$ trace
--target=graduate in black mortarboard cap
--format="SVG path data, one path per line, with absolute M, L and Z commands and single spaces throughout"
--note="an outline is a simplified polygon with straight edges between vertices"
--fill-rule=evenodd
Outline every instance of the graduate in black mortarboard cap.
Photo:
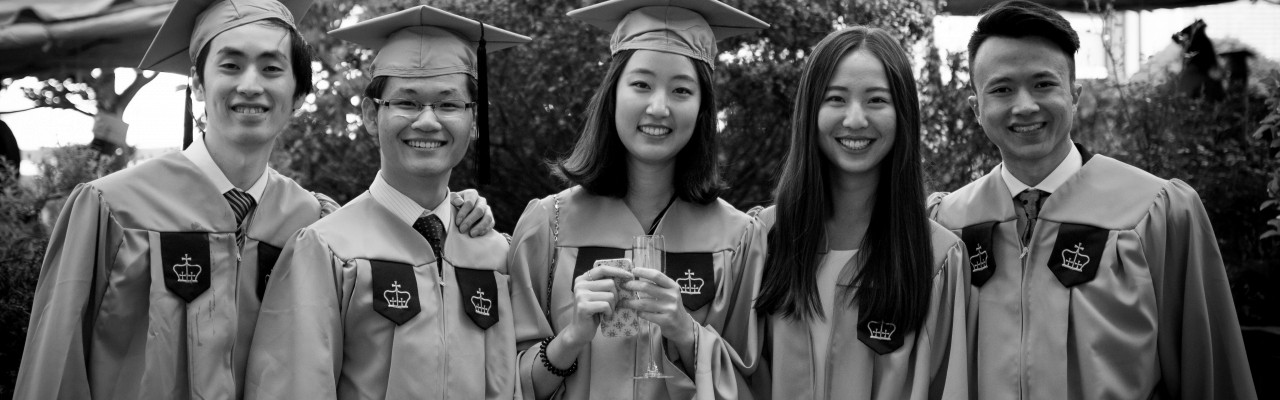
M 716 111 L 712 72 L 718 56 L 717 40 L 766 28 L 768 24 L 715 0 L 613 0 L 572 11 L 569 16 L 612 33 L 610 44 L 612 59 L 586 113 L 585 127 L 571 154 L 553 167 L 570 189 L 529 203 L 514 231 L 510 261 L 518 316 L 531 322 L 517 321 L 521 388 L 526 398 L 611 399 L 747 398 L 746 376 L 755 369 L 760 339 L 759 324 L 751 307 L 764 257 L 764 230 L 751 218 L 717 197 L 723 187 L 717 168 Z M 609 266 L 594 266 L 598 259 L 630 258 L 633 237 L 649 234 L 664 235 L 667 258 L 666 275 L 651 269 L 628 272 Z M 644 320 L 660 327 L 663 358 L 650 366 L 637 360 L 636 344 L 652 339 L 640 329 Z M 670 378 L 637 380 L 632 377 L 657 369 Z M 615 278 L 624 280 L 621 289 L 644 294 L 642 299 L 620 295 Z
M 364 129 L 379 140 L 382 166 L 368 191 L 323 220 L 299 232 L 285 248 L 263 304 L 248 369 L 246 399 L 303 398 L 329 399 L 408 398 L 509 399 L 517 394 L 514 327 L 506 266 L 507 239 L 495 232 L 473 238 L 450 223 L 456 211 L 448 202 L 450 177 L 482 125 L 485 100 L 481 59 L 491 52 L 528 42 L 530 38 L 428 6 L 420 6 L 371 19 L 330 33 L 336 37 L 377 50 L 361 107 Z

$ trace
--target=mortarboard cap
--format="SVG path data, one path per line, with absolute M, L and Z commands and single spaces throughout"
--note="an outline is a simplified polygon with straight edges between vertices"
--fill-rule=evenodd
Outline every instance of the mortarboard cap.
M 478 64 L 476 49 L 483 37 L 487 52 L 502 50 L 529 42 L 531 38 L 495 27 L 433 7 L 422 5 L 371 19 L 329 32 L 334 37 L 377 50 L 370 77 L 386 76 L 407 77 L 428 77 L 459 73 L 465 73 L 475 78 Z
M 638 49 L 667 52 L 702 60 L 713 67 L 717 52 L 716 41 L 766 28 L 768 24 L 746 13 L 715 0 L 612 0 L 571 11 L 566 15 L 600 28 L 613 31 L 610 43 L 611 55 L 623 50 Z
M 476 150 L 479 180 L 483 185 L 489 183 L 489 152 L 487 81 L 487 53 L 505 49 L 529 42 L 529 37 L 498 28 L 430 6 L 422 5 L 371 19 L 329 32 L 332 36 L 377 50 L 370 73 L 370 78 L 383 77 L 425 78 L 453 74 L 466 74 L 476 79 L 478 88 L 477 125 L 479 136 Z
M 232 28 L 267 19 L 277 19 L 296 29 L 295 21 L 304 15 L 314 0 L 177 0 L 140 63 L 139 68 L 143 69 L 187 75 L 198 54 L 215 36 Z

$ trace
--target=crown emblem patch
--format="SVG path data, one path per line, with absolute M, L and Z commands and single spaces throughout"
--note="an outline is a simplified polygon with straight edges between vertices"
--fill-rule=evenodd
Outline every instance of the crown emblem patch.
M 454 266 L 453 269 L 458 288 L 460 308 L 480 329 L 485 330 L 498 322 L 501 314 L 499 309 L 502 298 L 501 294 L 505 287 L 500 289 L 498 285 L 497 272 L 491 270 L 475 269 Z
M 992 221 L 964 227 L 961 232 L 961 237 L 970 256 L 969 260 L 971 269 L 971 283 L 975 286 L 981 287 L 993 276 L 997 266 L 997 258 L 990 252 L 995 249 L 992 246 L 992 239 L 998 222 Z
M 201 266 L 197 264 L 190 264 L 191 258 L 186 254 L 182 257 L 183 263 L 181 264 L 176 264 L 171 267 L 177 276 L 177 282 L 182 283 L 193 284 L 198 282 L 198 278 L 203 270 Z
M 1091 281 L 1096 275 L 1099 268 L 1104 260 L 1103 254 L 1108 245 L 1110 231 L 1102 228 L 1080 224 L 1062 223 L 1060 227 L 1047 265 L 1064 287 L 1070 287 Z
M 173 233 L 161 232 L 160 237 L 160 252 L 161 264 L 157 267 L 161 269 L 166 287 L 169 291 L 187 302 L 193 301 L 210 287 L 210 246 L 207 233 L 191 233 L 187 232 Z M 229 240 L 234 241 L 234 235 L 229 235 Z
M 470 298 L 473 307 L 476 313 L 485 316 L 489 316 L 489 312 L 492 306 L 492 301 L 484 297 L 484 293 L 482 289 L 477 289 L 476 294 Z
M 858 338 L 862 343 L 870 348 L 878 354 L 882 355 L 890 353 L 895 351 L 903 345 L 906 334 L 898 331 L 897 325 L 893 322 L 872 317 L 868 317 L 859 321 L 858 334 Z
M 1081 242 L 1074 245 L 1074 249 L 1064 250 L 1061 252 L 1062 260 L 1061 265 L 1065 268 L 1081 273 L 1090 261 L 1090 257 L 1082 252 L 1084 250 Z
M 388 306 L 388 307 L 398 309 L 409 309 L 409 302 L 412 298 L 412 294 L 408 292 L 400 290 L 401 285 L 396 280 L 391 285 L 392 289 L 383 291 L 383 296 Z
M 985 249 L 983 248 L 980 242 L 976 247 L 977 252 L 970 256 L 970 262 L 972 267 L 971 271 L 974 272 L 985 271 L 988 267 L 988 255 Z
M 703 252 L 699 253 L 666 253 L 667 265 L 666 274 L 675 281 L 679 287 L 682 302 L 685 308 L 690 311 L 697 311 L 714 299 L 716 293 L 715 270 L 715 258 L 713 253 Z
M 370 260 L 371 281 L 370 294 L 373 298 L 373 307 L 375 311 L 397 325 L 401 325 L 415 317 L 421 310 L 418 293 L 417 278 L 413 267 L 407 264 L 375 260 Z
M 686 278 L 676 279 L 678 286 L 679 284 L 679 289 L 682 294 L 687 294 L 696 295 L 701 294 L 701 291 L 704 284 L 704 280 L 700 278 L 696 278 L 692 270 L 686 270 L 685 274 Z

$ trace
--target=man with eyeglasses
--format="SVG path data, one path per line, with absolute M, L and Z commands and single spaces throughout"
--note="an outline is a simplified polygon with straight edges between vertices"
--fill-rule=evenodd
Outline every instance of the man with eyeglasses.
M 367 133 L 378 136 L 382 167 L 368 191 L 325 219 L 300 231 L 288 243 L 268 287 L 253 340 L 246 381 L 245 399 L 292 398 L 342 399 L 369 398 L 514 398 L 518 393 L 514 329 L 506 263 L 507 239 L 495 232 L 472 238 L 449 223 L 455 210 L 448 206 L 450 175 L 477 134 L 477 122 L 484 115 L 483 72 L 475 69 L 486 53 L 528 42 L 529 38 L 427 6 L 418 6 L 330 32 L 335 37 L 379 50 L 372 63 L 371 79 L 362 102 L 362 120 Z

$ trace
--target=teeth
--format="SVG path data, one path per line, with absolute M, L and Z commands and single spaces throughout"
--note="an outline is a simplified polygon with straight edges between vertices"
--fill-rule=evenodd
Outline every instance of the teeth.
M 843 146 L 852 150 L 860 150 L 869 147 L 873 140 L 869 139 L 853 139 L 844 138 L 836 140 Z
M 638 128 L 642 133 L 653 136 L 660 136 L 668 133 L 672 130 L 668 128 L 646 126 Z
M 1039 129 L 1044 127 L 1047 123 L 1038 123 L 1036 124 L 1030 125 L 1012 126 L 1010 129 L 1018 133 L 1028 133 Z
M 261 114 L 266 112 L 266 108 L 262 107 L 252 106 L 237 106 L 233 108 L 236 113 L 253 114 Z
M 437 141 L 415 140 L 409 140 L 403 142 L 414 148 L 425 149 L 432 149 L 442 147 L 444 143 Z

